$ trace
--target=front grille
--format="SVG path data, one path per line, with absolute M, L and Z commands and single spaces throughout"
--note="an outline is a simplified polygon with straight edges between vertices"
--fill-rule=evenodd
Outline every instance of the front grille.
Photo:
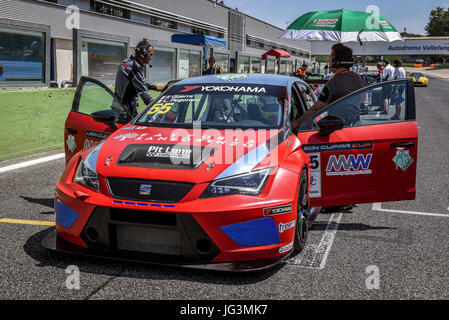
M 193 183 L 173 182 L 140 179 L 120 178 L 111 177 L 107 179 L 110 192 L 112 196 L 119 199 L 157 202 L 173 203 L 177 202 L 184 198 L 194 185 Z
M 114 208 L 110 208 L 110 220 L 114 223 L 126 222 L 130 223 L 141 224 L 147 224 L 165 226 L 176 226 L 176 214 L 171 212 L 152 212 L 131 210 Z

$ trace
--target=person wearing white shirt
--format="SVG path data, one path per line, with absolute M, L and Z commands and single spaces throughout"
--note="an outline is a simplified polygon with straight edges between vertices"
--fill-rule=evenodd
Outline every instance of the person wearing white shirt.
M 380 114 L 388 114 L 391 96 L 392 96 L 392 89 L 394 89 L 390 86 L 386 85 L 382 87 L 383 110 Z M 388 59 L 384 59 L 383 61 L 385 65 L 384 69 L 381 75 L 381 81 L 387 81 L 394 80 L 394 76 L 395 70 L 390 64 L 389 60 Z M 381 108 L 379 111 L 382 110 Z
M 395 66 L 394 79 L 397 80 L 402 79 L 406 79 L 406 72 L 404 68 L 402 66 L 402 62 L 400 59 L 396 59 L 393 63 Z M 392 120 L 400 120 L 401 111 L 402 107 L 402 104 L 400 103 L 395 102 L 395 107 L 396 111 L 393 117 L 389 118 Z M 393 95 L 400 95 L 402 98 L 402 95 L 404 91 L 404 86 L 402 85 L 396 85 L 394 88 Z

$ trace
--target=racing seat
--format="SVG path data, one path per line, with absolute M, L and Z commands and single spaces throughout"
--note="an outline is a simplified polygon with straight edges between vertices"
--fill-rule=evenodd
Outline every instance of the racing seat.
M 247 110 L 249 117 L 249 119 L 264 123 L 264 120 L 266 119 L 263 118 L 258 105 L 256 104 L 248 104 L 247 106 Z

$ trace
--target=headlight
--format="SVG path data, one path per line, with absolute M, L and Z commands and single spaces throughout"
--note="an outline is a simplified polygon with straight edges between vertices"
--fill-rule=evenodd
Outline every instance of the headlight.
M 85 159 L 81 161 L 77 169 L 74 181 L 98 192 L 99 188 L 98 176 L 96 171 L 97 161 L 98 154 L 100 150 L 103 142 L 91 148 L 92 149 L 87 155 Z
M 260 194 L 272 169 L 270 168 L 261 170 L 218 180 L 213 181 L 206 189 L 200 197 L 201 198 L 206 198 L 213 197 L 236 194 L 255 195 Z

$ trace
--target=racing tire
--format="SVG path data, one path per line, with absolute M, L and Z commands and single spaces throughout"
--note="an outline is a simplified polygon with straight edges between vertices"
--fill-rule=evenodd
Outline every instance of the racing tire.
M 307 218 L 309 216 L 308 197 L 308 187 L 307 168 L 303 168 L 300 178 L 298 189 L 298 198 L 296 210 L 297 214 L 296 225 L 295 229 L 294 250 L 297 252 L 301 252 L 304 248 L 306 243 L 308 231 L 308 227 Z

